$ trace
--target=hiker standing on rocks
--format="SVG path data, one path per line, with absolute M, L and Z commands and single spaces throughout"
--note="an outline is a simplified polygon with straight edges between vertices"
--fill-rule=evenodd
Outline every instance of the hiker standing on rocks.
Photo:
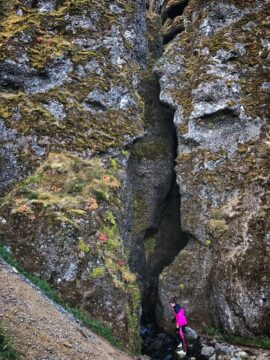
M 177 353 L 179 350 L 179 354 L 185 355 L 186 353 L 186 345 L 185 332 L 185 328 L 187 324 L 187 320 L 184 311 L 184 309 L 180 307 L 181 306 L 176 303 L 176 298 L 172 298 L 170 301 L 170 307 L 173 309 L 174 313 L 174 317 L 173 321 L 175 321 L 176 325 L 176 334 L 180 341 L 179 346 L 178 344 Z

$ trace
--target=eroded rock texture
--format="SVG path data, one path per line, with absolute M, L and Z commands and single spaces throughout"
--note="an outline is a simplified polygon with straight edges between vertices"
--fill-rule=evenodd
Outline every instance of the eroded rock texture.
M 269 1 L 127 0 L 23 0 L 7 2 L 0 0 L 0 191 L 1 195 L 0 218 L 1 240 L 28 271 L 47 279 L 69 304 L 82 308 L 92 316 L 112 326 L 114 332 L 132 352 L 141 347 L 137 329 L 140 317 L 140 291 L 143 297 L 144 313 L 151 312 L 156 303 L 157 277 L 163 267 L 169 265 L 160 277 L 158 319 L 162 327 L 168 316 L 167 300 L 175 294 L 186 308 L 192 326 L 201 327 L 205 324 L 214 324 L 230 333 L 246 335 L 269 334 L 269 292 L 269 163 L 269 38 Z M 181 204 L 173 170 L 177 154 L 176 177 L 180 188 Z M 190 239 L 188 246 L 170 263 L 186 243 L 186 233 Z M 153 74 L 153 66 L 161 87 Z M 163 42 L 165 51 L 160 60 Z
M 160 276 L 159 293 L 163 307 L 158 313 L 162 326 L 169 316 L 167 302 L 170 295 L 176 295 L 182 305 L 186 307 L 191 326 L 202 328 L 204 324 L 213 324 L 224 329 L 228 333 L 248 336 L 256 334 L 269 334 L 270 324 L 270 290 L 269 173 L 269 37 L 270 13 L 269 1 L 202 1 L 190 0 L 181 15 L 185 30 L 179 34 L 167 45 L 164 53 L 155 70 L 160 78 L 161 90 L 160 100 L 175 110 L 174 120 L 178 137 L 177 178 L 181 194 L 181 217 L 183 230 L 190 234 L 189 244 Z M 170 1 L 164 1 L 162 9 L 168 8 Z M 166 313 L 162 320 L 162 310 Z
M 0 188 L 2 199 L 0 212 L 1 220 L 1 239 L 27 270 L 50 281 L 68 303 L 86 310 L 91 316 L 112 326 L 115 333 L 132 352 L 139 348 L 138 329 L 140 298 L 135 276 L 129 270 L 118 223 L 122 213 L 124 197 L 121 188 L 126 176 L 126 167 L 129 151 L 125 150 L 133 140 L 144 134 L 143 102 L 138 91 L 140 73 L 146 67 L 148 49 L 146 33 L 145 1 L 117 1 L 71 0 L 25 1 L 1 2 L 0 53 L 0 155 L 1 179 Z

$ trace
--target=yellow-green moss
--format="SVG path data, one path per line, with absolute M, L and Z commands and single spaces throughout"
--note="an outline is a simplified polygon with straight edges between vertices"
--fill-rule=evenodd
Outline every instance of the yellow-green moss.
M 147 225 L 147 218 L 148 206 L 145 199 L 144 198 L 143 194 L 140 194 L 136 192 L 132 194 L 132 202 L 134 213 L 133 232 L 138 233 L 141 231 L 145 230 L 145 229 Z
M 226 217 L 226 214 L 225 214 L 223 209 L 221 208 L 216 208 L 212 210 L 211 209 L 211 213 L 210 211 L 212 217 L 215 219 L 221 220 L 225 218 L 223 217 Z
M 155 251 L 156 245 L 156 239 L 154 237 L 150 237 L 150 238 L 145 239 L 143 244 L 146 257 L 148 257 Z
M 80 238 L 79 241 L 78 247 L 80 251 L 85 252 L 83 253 L 88 253 L 90 251 L 90 247 L 89 246 L 84 240 Z
M 224 220 L 210 220 L 207 225 L 208 225 L 209 232 L 214 236 L 219 236 L 221 235 L 228 230 L 228 226 Z
M 94 279 L 103 277 L 105 274 L 105 268 L 103 267 L 99 267 L 95 268 L 91 271 L 90 276 L 90 277 Z
M 180 162 L 190 162 L 194 157 L 193 153 L 187 152 L 189 153 L 180 153 L 177 158 L 177 161 Z
M 42 69 L 55 59 L 59 58 L 69 51 L 74 47 L 70 42 L 66 40 L 60 35 L 53 36 L 46 34 L 38 37 L 36 41 L 37 41 L 36 45 L 30 48 L 29 52 L 29 56 L 31 63 L 33 67 L 38 69 Z
M 184 290 L 186 286 L 185 285 L 184 283 L 180 283 L 179 285 L 179 289 L 182 290 Z
M 84 216 L 88 213 L 97 210 L 99 206 L 100 198 L 97 200 L 95 196 L 97 191 L 103 192 L 106 196 L 106 200 L 115 205 L 116 199 L 115 192 L 120 186 L 119 181 L 112 172 L 108 163 L 108 168 L 106 168 L 100 159 L 82 160 L 67 154 L 61 153 L 51 153 L 42 166 L 38 168 L 34 174 L 21 183 L 13 193 L 13 202 L 12 207 L 15 213 L 23 204 L 33 211 L 35 204 L 43 204 L 44 209 L 47 209 L 48 215 L 53 212 L 60 213 L 72 220 L 73 216 Z M 116 246 L 112 239 L 112 243 Z
M 139 331 L 140 322 L 139 317 L 141 302 L 140 290 L 137 286 L 133 284 L 128 286 L 128 290 L 131 294 L 131 298 L 129 303 L 126 307 L 125 311 L 127 319 L 128 332 L 130 335 L 130 340 L 128 346 L 129 349 L 132 354 L 139 354 L 141 349 L 141 339 Z
M 131 155 L 138 159 L 146 158 L 147 159 L 154 160 L 159 156 L 163 155 L 165 153 L 166 149 L 164 143 L 162 143 L 158 140 L 144 140 L 137 142 L 132 146 L 131 151 Z

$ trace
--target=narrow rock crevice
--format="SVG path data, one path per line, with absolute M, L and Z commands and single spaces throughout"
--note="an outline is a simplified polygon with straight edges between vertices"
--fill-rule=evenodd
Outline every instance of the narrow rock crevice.
M 170 2 L 166 5 L 164 5 L 161 9 L 162 29 L 163 45 L 168 43 L 174 39 L 178 34 L 182 33 L 185 29 L 184 20 L 182 15 L 190 0 L 175 2 L 171 4 Z
M 180 191 L 176 179 L 175 169 L 178 144 L 176 130 L 173 122 L 175 109 L 161 103 L 159 99 L 160 93 L 159 79 L 153 73 L 153 69 L 149 68 L 142 77 L 140 88 L 140 95 L 144 103 L 145 132 L 143 137 L 135 140 L 130 147 L 130 155 L 127 167 L 128 176 L 125 189 L 126 205 L 125 214 L 127 214 L 125 228 L 127 233 L 123 234 L 124 244 L 129 256 L 129 265 L 132 271 L 136 273 L 141 286 L 142 308 L 141 321 L 142 329 L 148 329 L 157 338 L 162 329 L 158 329 L 156 319 L 156 308 L 160 302 L 158 292 L 159 277 L 164 268 L 172 263 L 176 256 L 188 244 L 188 235 L 181 230 L 180 197 Z M 174 339 L 163 333 L 164 341 L 155 341 L 152 336 L 143 339 L 142 351 L 154 359 L 163 359 L 165 354 L 174 354 Z M 159 32 L 156 26 L 151 38 L 155 39 L 149 46 L 152 57 L 153 63 L 162 55 L 162 44 L 165 40 L 164 33 Z M 169 13 L 168 20 L 173 21 L 174 16 L 181 15 L 189 1 L 184 1 L 181 6 L 174 7 Z M 158 349 L 151 347 L 155 343 L 160 345 Z
M 159 276 L 163 269 L 171 263 L 177 255 L 186 245 L 189 237 L 181 230 L 180 207 L 180 194 L 179 187 L 176 181 L 176 175 L 174 170 L 177 153 L 177 139 L 173 121 L 175 111 L 163 105 L 159 99 L 160 88 L 158 79 L 153 75 L 142 84 L 141 94 L 145 102 L 145 117 L 146 129 L 144 137 L 135 141 L 131 146 L 128 167 L 128 188 L 130 189 L 128 205 L 126 211 L 128 215 L 125 238 L 125 246 L 129 254 L 129 265 L 132 271 L 138 274 L 138 278 L 141 284 L 142 304 L 142 311 L 141 322 L 142 326 L 147 328 L 152 327 L 152 331 L 158 332 L 156 325 L 156 307 L 159 301 L 158 296 L 158 286 Z M 170 345 L 172 355 L 174 350 L 174 340 L 166 337 L 164 341 Z M 165 353 L 160 348 L 153 358 L 157 359 Z M 143 343 L 143 351 L 152 356 L 150 351 L 146 350 L 149 346 Z M 164 343 L 160 342 L 162 348 Z
M 180 16 L 182 15 L 185 9 L 189 2 L 189 0 L 184 0 L 186 1 L 180 1 L 180 2 L 166 8 L 166 13 L 168 18 L 174 19 L 175 17 Z
M 151 254 L 149 254 L 146 260 L 146 272 L 148 279 L 145 289 L 144 295 L 142 299 L 142 323 L 145 324 L 155 322 L 156 311 L 156 307 L 158 300 L 158 278 L 163 269 L 171 263 L 177 255 L 186 245 L 188 240 L 187 235 L 181 230 L 180 215 L 180 194 L 179 187 L 176 182 L 176 177 L 173 172 L 170 189 L 164 202 L 158 207 L 156 211 L 159 218 L 158 227 L 154 232 L 146 232 L 144 240 L 144 245 L 148 238 L 154 237 L 156 240 L 155 251 Z
M 182 33 L 185 29 L 183 25 L 181 23 L 176 25 L 173 23 L 171 27 L 165 31 L 164 32 L 163 41 L 163 45 L 167 44 L 168 43 L 174 39 L 178 34 Z

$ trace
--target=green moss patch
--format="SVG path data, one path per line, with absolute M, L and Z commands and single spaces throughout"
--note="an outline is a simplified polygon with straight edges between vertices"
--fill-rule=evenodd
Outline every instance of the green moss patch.
M 91 271 L 90 276 L 90 277 L 95 279 L 98 278 L 103 277 L 105 273 L 105 268 L 103 267 L 98 267 L 96 268 L 95 268 Z
M 153 237 L 145 239 L 143 245 L 144 245 L 144 249 L 146 257 L 148 257 L 153 253 L 154 253 L 156 246 L 156 239 Z
M 138 330 L 140 325 L 140 320 L 139 313 L 141 301 L 140 291 L 139 291 L 138 287 L 137 287 L 133 285 L 129 285 L 129 291 L 131 292 L 131 296 L 130 300 L 129 305 L 127 305 L 125 310 L 128 320 L 128 331 L 130 335 L 130 349 L 132 354 L 139 354 L 141 349 L 141 338 Z
M 131 155 L 135 157 L 135 158 L 139 160 L 145 158 L 145 159 L 154 160 L 159 156 L 161 156 L 165 154 L 166 149 L 164 143 L 163 143 L 157 139 L 158 140 L 147 140 L 139 141 L 134 144 L 131 149 Z

